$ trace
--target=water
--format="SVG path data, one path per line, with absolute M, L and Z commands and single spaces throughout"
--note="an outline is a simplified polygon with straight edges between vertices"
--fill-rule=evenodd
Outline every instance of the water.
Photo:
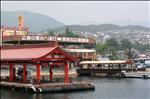
M 80 81 L 85 81 L 90 82 L 95 84 L 95 91 L 88 91 L 65 93 L 41 94 L 38 95 L 34 94 L 30 94 L 18 92 L 11 91 L 5 90 L 1 90 L 1 99 L 150 99 L 150 80 L 136 79 L 107 79 L 95 77 L 80 77 L 76 78 Z

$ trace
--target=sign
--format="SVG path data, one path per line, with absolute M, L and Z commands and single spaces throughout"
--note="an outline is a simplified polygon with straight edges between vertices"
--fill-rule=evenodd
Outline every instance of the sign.
M 78 38 L 66 37 L 62 37 L 50 36 L 36 35 L 32 36 L 22 36 L 22 40 L 41 40 L 54 41 L 67 42 L 81 43 L 89 43 L 89 39 L 83 38 Z
M 48 40 L 48 37 L 46 36 L 22 36 L 22 40 Z
M 28 34 L 27 31 L 22 31 L 16 30 L 18 31 L 12 30 L 3 30 L 3 36 L 16 35 L 27 35 Z

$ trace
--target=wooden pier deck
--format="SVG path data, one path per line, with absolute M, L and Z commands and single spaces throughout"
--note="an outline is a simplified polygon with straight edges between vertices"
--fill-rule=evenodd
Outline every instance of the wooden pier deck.
M 95 86 L 92 83 L 80 82 L 66 83 L 68 84 L 64 83 L 51 83 L 35 84 L 31 84 L 21 83 L 5 82 L 0 82 L 1 89 L 2 88 L 3 88 L 11 90 L 16 90 L 25 92 L 34 93 L 44 93 L 59 92 L 65 92 L 76 91 L 91 90 L 95 90 Z
M 150 79 L 150 70 L 144 70 L 146 71 L 142 70 L 138 71 L 134 69 L 133 68 L 133 72 L 132 73 L 132 69 L 77 69 L 77 73 L 80 75 L 90 75 L 90 77 L 93 73 L 93 75 L 100 74 L 104 74 L 100 76 L 102 76 L 107 77 L 106 73 L 107 74 L 112 74 L 112 76 L 108 76 L 110 77 L 114 77 L 114 76 L 118 77 L 127 78 L 143 78 L 145 75 L 146 79 Z M 125 70 L 126 71 L 123 76 L 121 76 L 122 72 L 120 71 L 122 71 Z M 116 75 L 118 74 L 119 74 L 121 75 Z M 115 75 L 113 75 L 114 73 Z
M 139 72 L 126 72 L 125 75 L 126 78 L 143 78 L 144 75 L 146 75 L 148 80 L 149 78 L 150 80 L 150 72 L 148 71 L 143 72 L 137 71 Z

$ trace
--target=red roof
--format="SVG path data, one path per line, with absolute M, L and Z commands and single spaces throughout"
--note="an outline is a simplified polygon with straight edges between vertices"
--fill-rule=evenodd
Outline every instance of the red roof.
M 56 50 L 64 56 L 66 60 L 71 60 L 75 59 L 73 57 L 69 55 L 60 48 L 57 46 L 50 46 L 48 47 L 41 47 L 27 48 L 23 48 L 7 49 L 1 49 L 1 61 L 9 62 L 10 61 L 30 61 L 40 59 L 40 58 L 43 59 L 43 57 L 47 56 L 51 54 L 52 54 L 52 52 Z

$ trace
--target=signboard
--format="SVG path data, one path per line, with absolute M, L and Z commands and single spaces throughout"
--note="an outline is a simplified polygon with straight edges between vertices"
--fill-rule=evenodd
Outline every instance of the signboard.
M 15 35 L 13 34 L 15 33 L 14 30 L 7 30 L 3 31 L 3 36 Z
M 28 34 L 27 31 L 16 31 L 16 35 L 27 35 Z
M 54 41 L 67 42 L 81 43 L 89 43 L 89 39 L 83 38 L 78 38 L 66 37 L 62 37 L 50 36 L 36 35 L 32 36 L 22 36 L 22 40 L 41 40 Z
M 3 36 L 16 35 L 26 35 L 28 34 L 27 31 L 16 31 L 16 33 L 15 35 L 15 30 L 3 30 Z

